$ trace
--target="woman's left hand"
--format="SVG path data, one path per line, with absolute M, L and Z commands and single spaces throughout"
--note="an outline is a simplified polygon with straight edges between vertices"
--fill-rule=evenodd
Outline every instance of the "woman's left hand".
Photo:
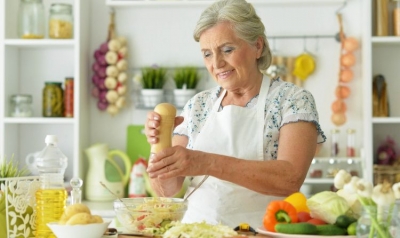
M 166 179 L 174 177 L 183 176 L 189 176 L 204 175 L 208 165 L 205 162 L 204 156 L 204 152 L 190 150 L 185 148 L 181 146 L 176 146 L 169 148 L 165 149 L 158 153 L 151 156 L 149 161 L 149 165 L 147 171 L 149 174 L 150 178 L 155 178 Z

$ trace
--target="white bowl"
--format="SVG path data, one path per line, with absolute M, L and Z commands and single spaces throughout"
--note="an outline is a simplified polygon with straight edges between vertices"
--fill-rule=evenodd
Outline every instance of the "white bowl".
M 56 222 L 49 223 L 47 224 L 53 232 L 57 238 L 101 238 L 104 234 L 108 227 L 110 223 L 110 221 L 106 221 L 102 223 L 98 223 L 79 225 L 61 225 Z

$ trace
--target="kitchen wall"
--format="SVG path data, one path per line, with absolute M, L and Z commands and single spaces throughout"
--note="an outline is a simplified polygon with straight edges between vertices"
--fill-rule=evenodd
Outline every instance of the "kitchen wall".
M 193 40 L 192 33 L 196 22 L 201 12 L 207 5 L 199 6 L 142 6 L 115 8 L 117 34 L 128 38 L 129 52 L 130 74 L 136 73 L 139 67 L 155 64 L 171 67 L 188 64 L 192 64 L 202 67 L 203 65 L 198 43 Z M 313 93 L 315 98 L 320 117 L 320 123 L 328 138 L 319 156 L 328 156 L 330 147 L 330 130 L 336 127 L 330 121 L 331 111 L 330 106 L 334 99 L 334 89 L 337 84 L 339 64 L 340 44 L 332 38 L 296 39 L 282 39 L 270 40 L 270 44 L 277 55 L 296 56 L 303 52 L 304 48 L 315 56 L 316 62 L 316 70 L 304 83 L 304 87 Z M 272 5 L 262 4 L 255 4 L 256 9 L 266 26 L 267 36 L 288 35 L 335 35 L 340 30 L 336 14 L 339 4 L 276 4 Z M 116 116 L 111 116 L 105 112 L 99 111 L 96 106 L 96 99 L 91 98 L 90 114 L 91 118 L 90 129 L 90 143 L 103 142 L 109 144 L 111 148 L 126 149 L 126 129 L 128 124 L 144 124 L 146 111 L 137 109 L 131 104 Z M 353 67 L 355 78 L 349 85 L 352 91 L 350 98 L 346 101 L 348 109 L 347 118 L 347 123 L 340 128 L 342 145 L 344 150 L 347 128 L 354 128 L 357 132 L 357 147 L 362 147 L 362 127 L 363 123 L 362 102 L 362 83 L 369 79 L 362 79 L 360 49 L 356 52 L 357 64 Z M 111 10 L 105 6 L 105 0 L 91 0 L 91 14 L 90 47 L 92 53 L 106 39 L 109 20 L 108 12 Z M 362 7 L 361 0 L 350 0 L 342 11 L 343 16 L 344 30 L 347 36 L 351 36 L 361 39 L 362 21 L 361 15 Z M 210 78 L 203 82 L 205 88 L 215 85 Z M 93 62 L 92 54 L 87 57 Z

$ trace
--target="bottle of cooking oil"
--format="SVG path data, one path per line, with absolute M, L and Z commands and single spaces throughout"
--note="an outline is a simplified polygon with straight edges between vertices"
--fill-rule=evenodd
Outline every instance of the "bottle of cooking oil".
M 50 222 L 58 222 L 64 211 L 66 205 L 67 193 L 63 181 L 64 173 L 68 163 L 67 158 L 61 151 L 57 145 L 58 141 L 56 135 L 47 135 L 45 139 L 46 146 L 37 157 L 36 163 L 39 173 L 41 186 L 36 193 L 36 238 L 55 238 L 55 236 L 47 225 Z

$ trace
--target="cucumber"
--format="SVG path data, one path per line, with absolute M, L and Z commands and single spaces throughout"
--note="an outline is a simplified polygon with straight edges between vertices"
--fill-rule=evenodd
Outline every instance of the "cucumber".
M 327 236 L 343 235 L 347 235 L 347 230 L 338 226 L 331 224 L 327 224 L 325 225 L 320 225 L 316 226 L 317 232 L 318 235 Z
M 345 215 L 341 215 L 339 216 L 338 216 L 334 225 L 335 225 L 339 227 L 347 229 L 348 226 L 354 222 L 357 221 L 355 218 Z
M 316 234 L 318 233 L 317 228 L 315 225 L 309 223 L 303 222 L 299 223 L 279 223 L 275 225 L 275 228 L 276 232 L 280 233 L 291 234 L 309 234 L 311 235 Z

